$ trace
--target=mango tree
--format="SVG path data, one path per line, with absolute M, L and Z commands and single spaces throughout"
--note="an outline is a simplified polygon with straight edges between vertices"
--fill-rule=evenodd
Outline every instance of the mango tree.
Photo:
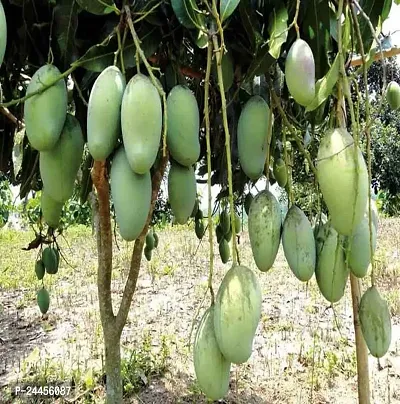
M 168 197 L 176 223 L 183 225 L 194 216 L 197 236 L 202 239 L 205 233 L 203 213 L 196 202 L 196 175 L 207 175 L 208 191 L 207 231 L 210 245 L 209 274 L 210 307 L 205 310 L 194 340 L 194 366 L 200 387 L 209 398 L 218 399 L 227 393 L 231 365 L 246 362 L 251 355 L 253 339 L 261 316 L 261 290 L 257 280 L 272 268 L 281 240 L 289 267 L 301 282 L 308 282 L 314 274 L 322 294 L 331 306 L 342 298 L 348 279 L 351 284 L 356 342 L 360 404 L 370 402 L 367 351 L 379 358 L 387 351 L 391 336 L 391 324 L 387 305 L 374 285 L 374 254 L 378 221 L 370 193 L 371 173 L 371 126 L 374 119 L 369 106 L 367 71 L 374 58 L 385 59 L 375 32 L 388 16 L 393 1 L 321 0 L 291 0 L 279 1 L 229 0 L 114 1 L 80 0 L 1 1 L 0 12 L 0 70 L 2 126 L 0 169 L 15 185 L 20 185 L 20 197 L 25 197 L 29 191 L 42 189 L 42 220 L 36 238 L 28 248 L 39 248 L 41 257 L 36 265 L 38 277 L 56 273 L 60 258 L 57 241 L 60 213 L 73 192 L 79 170 L 81 201 L 91 200 L 97 237 L 99 306 L 104 336 L 108 403 L 122 402 L 120 337 L 128 315 L 138 276 L 143 252 L 149 260 L 157 238 L 149 228 L 162 181 L 168 167 Z M 111 291 L 113 243 L 110 204 L 113 208 L 120 237 L 134 243 L 129 272 L 118 311 L 112 306 Z M 249 234 L 254 260 L 261 273 L 256 274 L 241 262 L 236 235 L 241 226 L 238 217 L 242 204 L 249 215 Z M 295 204 L 293 177 L 297 171 L 303 171 L 317 205 L 315 217 L 308 216 Z M 213 286 L 214 235 L 218 240 L 221 259 L 226 263 L 232 255 L 232 265 L 215 294 Z M 11 155 L 16 131 L 24 128 L 22 166 L 15 174 Z M 277 182 L 288 195 L 288 213 L 282 224 L 280 205 L 268 187 Z M 38 291 L 38 304 L 43 313 L 52 308 L 45 288 Z M 398 108 L 400 94 L 393 83 L 387 96 L 391 107 Z M 362 297 L 359 278 L 365 276 L 371 264 L 371 286 Z M 267 185 L 253 199 L 248 192 L 262 177 Z M 221 187 L 215 208 L 212 204 L 211 189 L 215 184 Z M 356 108 L 359 99 L 366 103 L 365 118 L 361 120 Z M 386 79 L 384 71 L 380 99 L 386 103 Z M 356 81 L 360 76 L 364 82 L 364 94 L 360 94 Z M 219 211 L 219 222 L 214 231 L 212 214 Z

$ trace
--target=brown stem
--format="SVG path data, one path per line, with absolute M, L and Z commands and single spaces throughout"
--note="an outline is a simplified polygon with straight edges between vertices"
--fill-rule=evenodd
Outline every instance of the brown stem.
M 25 127 L 25 126 L 24 122 L 19 120 L 10 112 L 8 108 L 4 107 L 0 107 L 0 112 L 7 118 L 16 125 L 17 125 L 18 129 L 21 129 Z
M 365 341 L 364 340 L 360 324 L 358 311 L 361 293 L 359 280 L 352 274 L 350 274 L 351 291 L 353 311 L 353 318 L 355 334 L 357 364 L 358 386 L 358 396 L 360 404 L 370 404 L 370 399 L 369 371 L 368 362 L 368 353 Z
M 120 307 L 116 319 L 116 329 L 121 332 L 126 322 L 133 295 L 135 291 L 138 277 L 140 269 L 140 265 L 142 256 L 142 251 L 145 239 L 152 216 L 155 205 L 162 180 L 168 160 L 168 154 L 161 158 L 159 167 L 155 172 L 152 178 L 152 189 L 151 206 L 146 223 L 141 233 L 135 242 L 131 260 L 129 274 L 126 282 Z
M 111 294 L 112 253 L 112 237 L 109 198 L 109 184 L 107 179 L 106 166 L 106 162 L 95 161 L 92 172 L 92 180 L 97 192 L 97 200 L 95 208 L 98 211 L 96 227 L 98 255 L 98 291 L 100 311 L 101 321 L 104 329 L 115 323 L 115 317 L 113 313 Z

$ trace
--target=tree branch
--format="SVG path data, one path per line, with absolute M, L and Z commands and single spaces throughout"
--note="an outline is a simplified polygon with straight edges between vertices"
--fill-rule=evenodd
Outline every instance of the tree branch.
M 374 61 L 381 60 L 383 55 L 383 58 L 389 58 L 397 55 L 400 54 L 400 48 L 395 47 L 387 51 L 386 51 L 375 53 L 374 58 L 373 56 Z M 363 64 L 363 57 L 361 56 L 356 58 L 352 59 L 350 65 L 353 66 L 359 66 Z
M 25 126 L 24 122 L 19 120 L 10 112 L 8 108 L 4 107 L 0 107 L 0 112 L 12 122 L 17 126 L 18 130 L 19 130 L 25 127 Z
M 113 312 L 111 294 L 112 255 L 112 238 L 110 212 L 109 197 L 109 184 L 107 179 L 106 162 L 95 161 L 92 172 L 92 180 L 97 192 L 97 200 L 92 201 L 93 208 L 96 213 L 97 220 L 95 222 L 97 238 L 98 256 L 98 291 L 100 312 L 103 328 L 112 321 L 115 322 L 115 317 Z
M 138 276 L 139 274 L 143 248 L 145 239 L 152 216 L 155 205 L 162 180 L 168 160 L 168 155 L 161 157 L 160 163 L 152 178 L 152 189 L 151 206 L 146 223 L 139 237 L 135 240 L 128 277 L 126 282 L 120 307 L 116 319 L 116 327 L 119 332 L 121 332 L 126 322 L 134 292 L 135 292 Z

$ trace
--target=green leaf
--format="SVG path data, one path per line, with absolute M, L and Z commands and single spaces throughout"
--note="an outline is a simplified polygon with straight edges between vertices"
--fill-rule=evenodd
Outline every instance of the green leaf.
M 271 56 L 267 42 L 259 49 L 256 56 L 253 60 L 248 69 L 246 75 L 246 81 L 253 80 L 254 76 L 259 75 L 266 72 L 269 68 L 276 60 Z
M 69 65 L 74 55 L 76 47 L 75 42 L 75 37 L 78 25 L 78 5 L 75 0 L 60 0 L 54 10 L 54 26 L 55 34 L 59 47 L 61 60 L 65 67 Z
M 144 36 L 140 38 L 141 42 L 140 46 L 144 53 L 147 59 L 156 52 L 160 43 L 161 39 L 158 34 L 158 32 L 154 27 L 149 31 Z M 124 61 L 125 68 L 130 68 L 136 66 L 136 47 L 132 39 L 131 41 L 126 44 L 123 51 Z M 143 62 L 140 58 L 140 64 Z
M 274 8 L 270 16 L 268 32 L 269 31 L 270 36 L 269 47 L 270 48 L 269 52 L 276 60 L 279 57 L 281 49 L 282 44 L 286 41 L 288 33 L 287 26 L 288 15 L 286 7 L 282 7 L 278 10 Z
M 113 64 L 114 54 L 118 47 L 114 36 L 109 36 L 108 40 L 104 45 L 100 44 L 92 46 L 83 56 L 74 63 L 88 70 L 96 72 L 101 72 L 107 67 Z
M 198 17 L 195 11 L 196 7 L 195 0 L 171 0 L 171 4 L 174 12 L 180 24 L 189 29 L 197 28 L 196 27 L 198 24 Z
M 400 4 L 400 0 L 394 0 L 395 4 L 398 5 Z
M 385 1 L 382 12 L 381 16 L 382 20 L 382 22 L 386 20 L 389 16 L 392 5 L 392 0 L 385 0 Z
M 99 15 L 103 15 L 108 14 L 114 11 L 115 7 L 113 0 L 77 0 L 77 1 L 81 8 L 88 12 L 92 14 Z
M 390 7 L 390 4 L 388 5 L 388 0 L 364 0 L 360 5 L 365 13 L 369 18 L 375 30 L 378 25 L 381 19 L 381 24 L 388 15 L 388 6 Z M 374 39 L 368 22 L 363 15 L 359 14 L 358 17 L 362 39 L 364 47 L 364 51 L 368 52 L 370 49 Z M 360 47 L 358 50 L 360 51 Z
M 221 22 L 225 20 L 234 12 L 238 5 L 240 1 L 241 0 L 221 0 L 220 3 L 220 16 Z
M 339 59 L 338 55 L 337 55 L 332 65 L 327 73 L 324 77 L 317 81 L 316 86 L 316 93 L 315 97 L 311 103 L 306 109 L 306 113 L 312 111 L 319 107 L 330 95 L 338 80 L 339 76 L 339 70 L 340 66 Z

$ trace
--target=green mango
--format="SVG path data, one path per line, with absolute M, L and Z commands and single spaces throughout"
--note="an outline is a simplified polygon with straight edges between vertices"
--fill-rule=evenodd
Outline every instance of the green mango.
M 148 77 L 142 74 L 138 73 L 128 82 L 123 96 L 121 108 L 121 124 L 123 143 L 129 164 L 134 172 L 142 175 L 148 173 L 156 160 L 161 138 L 162 124 L 162 111 L 161 100 L 157 89 Z
M 398 83 L 394 81 L 391 81 L 388 85 L 386 91 L 386 99 L 389 105 L 392 110 L 398 110 L 400 107 L 400 87 Z
M 152 249 L 147 246 L 145 246 L 144 250 L 144 254 L 147 260 L 147 261 L 151 261 L 152 257 Z
M 228 234 L 230 230 L 230 216 L 227 210 L 224 209 L 221 213 L 219 218 L 221 229 L 224 235 Z
M 309 45 L 303 39 L 297 39 L 290 48 L 285 63 L 285 79 L 289 92 L 297 103 L 303 106 L 308 106 L 313 100 L 315 96 L 315 65 L 313 53 Z
M 148 249 L 153 250 L 155 247 L 155 240 L 154 236 L 153 231 L 154 230 L 150 229 L 147 234 L 146 236 L 145 243 L 147 248 L 148 246 Z
M 314 273 L 316 264 L 316 248 L 313 230 L 312 229 L 311 224 L 302 210 L 293 204 L 288 211 L 283 224 L 282 241 L 283 248 L 286 259 L 290 268 L 294 274 L 299 280 L 304 282 L 309 281 Z
M 269 126 L 270 112 L 269 106 L 261 96 L 255 95 L 248 100 L 243 109 L 239 118 L 237 131 L 239 160 L 243 171 L 251 180 L 257 180 L 262 174 L 264 170 L 267 153 L 267 134 Z
M 367 273 L 370 262 L 370 233 L 368 216 L 366 214 L 355 230 L 350 238 L 349 236 L 350 250 L 348 258 L 348 263 L 351 271 L 357 278 L 363 278 Z M 375 253 L 377 242 L 377 236 L 374 222 L 371 223 L 372 229 L 372 252 Z
M 249 215 L 250 207 L 252 202 L 254 198 L 252 194 L 250 193 L 248 193 L 245 198 L 244 205 L 245 211 L 247 215 Z
M 48 226 L 53 228 L 57 228 L 59 224 L 63 206 L 65 203 L 56 201 L 52 198 L 46 193 L 44 188 L 41 193 L 41 208 L 44 221 L 48 224 Z
M 155 233 L 153 229 L 154 244 L 154 248 L 157 248 L 159 243 L 159 239 L 158 234 Z
M 127 241 L 135 240 L 141 233 L 145 225 L 150 210 L 152 189 L 150 171 L 142 175 L 136 174 L 130 167 L 124 147 L 122 145 L 113 157 L 110 174 L 111 194 L 114 204 L 116 219 L 121 237 Z
M 226 360 L 236 364 L 244 363 L 248 360 L 252 352 L 253 341 L 261 315 L 262 298 L 260 285 L 256 276 L 250 269 L 244 266 L 232 266 L 223 279 L 218 290 L 215 301 L 214 324 L 215 335 L 219 348 Z
M 336 303 L 343 297 L 349 273 L 345 260 L 345 254 L 344 237 L 339 235 L 336 230 L 328 224 L 320 227 L 317 239 L 317 263 L 315 271 L 317 284 L 321 292 L 325 299 L 332 303 Z
M 47 247 L 43 250 L 42 255 L 42 260 L 44 264 L 47 273 L 50 274 L 55 274 L 58 272 L 59 260 L 57 257 L 57 253 L 55 249 L 51 247 Z
M 200 143 L 199 139 L 200 125 L 200 117 L 199 110 L 196 98 L 192 91 L 188 87 L 181 85 L 176 85 L 170 92 L 167 98 L 168 128 L 167 139 L 167 145 L 173 159 L 180 164 L 187 167 L 192 166 L 198 159 L 200 155 Z
M 381 297 L 376 287 L 372 286 L 364 293 L 360 301 L 359 310 L 359 316 L 362 332 L 366 343 L 370 352 L 374 357 L 379 358 L 386 354 L 390 345 L 392 337 L 392 328 L 390 312 L 387 302 Z
M 224 236 L 222 229 L 220 225 L 217 225 L 215 229 L 216 236 L 218 244 L 219 242 L 220 244 L 221 240 L 225 237 Z
M 221 260 L 225 265 L 228 261 L 230 257 L 230 250 L 229 243 L 225 238 L 221 238 L 223 239 L 219 242 L 219 252 Z
M 195 173 L 192 167 L 185 167 L 176 163 L 172 163 L 168 175 L 168 196 L 172 211 L 176 219 L 179 224 L 185 224 L 188 220 L 193 210 L 195 204 L 197 191 Z
M 271 268 L 275 260 L 279 247 L 281 234 L 282 218 L 281 207 L 275 196 L 269 190 L 264 190 L 257 194 L 251 205 L 248 218 L 248 227 L 250 242 L 254 259 L 258 268 L 262 271 L 266 272 Z
M 87 133 L 88 149 L 94 160 L 102 161 L 107 159 L 116 146 L 121 130 L 121 105 L 126 83 L 125 78 L 117 66 L 109 66 L 98 76 L 92 88 L 89 99 L 87 117 Z
M 351 235 L 353 231 L 361 221 L 364 215 L 368 199 L 368 174 L 366 165 L 360 149 L 355 146 L 354 140 L 350 134 L 343 128 L 337 128 L 327 132 L 322 139 L 318 151 L 316 168 L 318 181 L 323 197 L 328 208 L 332 224 L 338 233 L 347 236 Z
M 214 327 L 214 306 L 210 306 L 205 312 L 199 324 L 194 341 L 193 357 L 195 372 L 198 384 L 205 395 L 212 400 L 217 400 L 221 399 L 227 394 L 229 387 L 230 371 L 231 363 L 225 359 L 220 350 L 215 336 Z
M 62 203 L 66 202 L 73 194 L 75 182 L 82 160 L 84 145 L 83 134 L 78 120 L 72 115 L 68 114 L 59 139 L 55 146 L 50 151 L 40 152 L 40 173 L 46 193 L 55 201 Z
M 195 221 L 195 232 L 198 239 L 200 240 L 203 238 L 205 230 L 203 222 L 201 219 Z
M 279 186 L 283 188 L 286 186 L 288 177 L 287 174 L 287 168 L 285 163 L 283 159 L 279 158 L 275 160 L 274 159 L 273 167 L 273 171 L 274 177 L 278 183 Z
M 26 100 L 24 106 L 24 117 L 26 134 L 31 145 L 35 149 L 41 152 L 50 150 L 54 148 L 59 139 L 64 126 L 67 114 L 67 89 L 64 79 L 61 79 L 52 86 L 47 89 L 43 92 L 35 95 Z M 58 68 L 52 65 L 44 65 L 35 72 L 26 90 L 26 95 L 33 93 L 52 83 L 60 77 L 61 73 Z
M 45 288 L 41 288 L 37 293 L 37 303 L 42 314 L 46 314 L 49 308 L 50 302 L 50 297 L 48 292 Z
M 43 262 L 40 258 L 35 264 L 35 272 L 38 279 L 38 280 L 42 280 L 44 276 L 46 271 L 45 272 L 45 267 Z

